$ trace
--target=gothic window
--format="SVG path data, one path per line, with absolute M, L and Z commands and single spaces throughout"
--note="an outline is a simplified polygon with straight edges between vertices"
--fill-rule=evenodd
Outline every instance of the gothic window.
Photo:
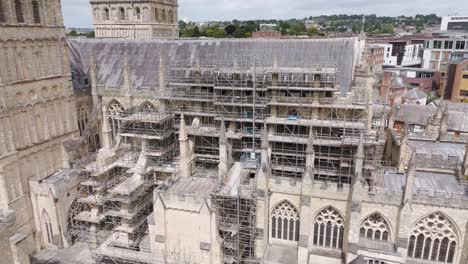
M 335 209 L 330 206 L 321 211 L 317 216 L 314 222 L 314 233 L 313 242 L 314 246 L 330 248 L 337 249 L 341 249 L 343 244 L 344 224 L 343 216 Z
M 121 21 L 126 20 L 126 17 L 125 10 L 122 6 L 119 10 L 119 17 Z
M 154 105 L 151 103 L 147 101 L 143 103 L 139 106 L 139 110 L 143 112 L 145 112 L 154 111 L 155 109 Z
M 114 100 L 111 104 L 110 102 L 108 109 L 109 115 L 115 117 L 115 116 L 119 116 L 124 110 L 123 106 L 118 102 Z
M 44 225 L 47 237 L 48 244 L 49 243 L 53 243 L 53 232 L 52 227 L 51 220 L 46 211 L 43 212 L 43 217 Z
M 428 261 L 442 263 L 453 263 L 454 261 L 457 242 L 457 237 L 455 228 L 449 219 L 441 213 L 434 213 L 420 220 L 413 228 L 410 235 L 408 246 L 408 258 L 427 260 Z
M 164 8 L 161 12 L 161 21 L 162 23 L 166 23 L 167 22 L 166 19 L 166 14 Z
M 15 6 L 16 18 L 18 23 L 23 23 L 25 22 L 23 13 L 22 4 L 20 0 L 15 0 Z
M 373 240 L 377 240 L 388 241 L 390 232 L 389 226 L 387 222 L 382 216 L 382 215 L 378 213 L 374 213 L 366 218 L 362 224 L 360 230 L 360 237 L 369 239 Z
M 154 11 L 154 16 L 156 21 L 159 22 L 159 18 L 160 20 L 159 16 L 159 12 L 157 8 L 155 8 Z
M 79 117 L 79 121 L 78 126 L 79 124 L 80 135 L 83 135 L 83 133 L 86 127 L 86 125 L 88 121 L 88 112 L 85 106 L 81 106 L 80 108 Z
M 292 204 L 287 201 L 283 201 L 274 208 L 272 215 L 272 224 L 271 235 L 273 239 L 295 241 L 299 241 L 299 230 L 300 222 L 299 215 L 296 209 Z
M 123 107 L 120 103 L 115 100 L 109 104 L 108 109 L 108 113 L 109 117 L 108 121 L 111 129 L 112 129 L 112 138 L 115 139 L 120 126 L 120 121 L 118 118 L 124 111 Z
M 104 8 L 104 19 L 106 20 L 110 20 L 110 12 L 108 8 Z
M 38 24 L 41 23 L 39 7 L 39 5 L 37 1 L 32 1 L 32 9 L 33 13 L 34 23 Z
M 0 0 L 0 23 L 5 22 L 6 22 L 6 20 L 4 12 L 3 4 L 3 0 Z
M 170 9 L 168 12 L 168 21 L 166 22 L 171 23 L 173 23 L 172 18 L 173 20 L 172 12 Z
M 136 7 L 135 10 L 135 15 L 137 20 L 141 20 L 141 11 L 140 7 Z

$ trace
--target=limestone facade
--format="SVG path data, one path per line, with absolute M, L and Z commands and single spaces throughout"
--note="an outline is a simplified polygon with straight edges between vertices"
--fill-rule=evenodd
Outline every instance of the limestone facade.
M 2 91 L 0 106 L 1 110 L 0 157 L 0 244 L 2 255 L 2 263 L 29 263 L 29 255 L 46 246 L 43 239 L 44 231 L 43 226 L 44 218 L 34 214 L 31 198 L 29 181 L 32 179 L 41 180 L 68 166 L 64 142 L 79 136 L 75 103 L 70 75 L 70 67 L 68 57 L 68 51 L 59 0 L 39 1 L 10 0 L 1 2 L 0 15 L 0 87 Z
M 131 38 L 135 39 L 156 38 L 173 38 L 178 37 L 178 5 L 177 0 L 167 0 L 165 1 L 157 0 L 119 1 L 109 0 L 90 0 L 93 18 L 96 38 Z

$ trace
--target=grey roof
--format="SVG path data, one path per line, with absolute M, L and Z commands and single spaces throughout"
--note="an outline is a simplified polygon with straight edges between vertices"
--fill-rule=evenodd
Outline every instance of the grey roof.
M 98 85 L 104 85 L 108 87 L 120 87 L 123 83 L 123 67 L 125 54 L 128 58 L 128 62 L 131 73 L 131 85 L 138 87 L 157 87 L 159 82 L 157 72 L 161 58 L 166 71 L 171 67 L 182 66 L 195 66 L 199 64 L 209 64 L 220 67 L 231 67 L 235 65 L 240 68 L 246 67 L 250 69 L 253 65 L 253 57 L 257 67 L 272 67 L 275 63 L 277 67 L 300 68 L 336 68 L 338 73 L 336 81 L 344 93 L 350 90 L 358 50 L 357 38 L 338 38 L 334 39 L 299 39 L 244 39 L 162 40 L 85 39 L 68 39 L 71 52 L 79 56 L 71 56 L 72 64 L 74 60 L 81 62 L 76 64 L 85 72 L 89 72 L 90 58 L 92 54 L 98 69 Z
M 427 125 L 427 121 L 436 114 L 437 108 L 429 105 L 425 106 L 424 105 L 406 104 L 402 104 L 397 106 L 396 107 L 395 116 L 395 120 L 411 124 L 423 125 L 423 126 Z M 448 130 L 451 131 L 468 132 L 468 104 L 462 103 L 448 103 Z
M 417 87 L 410 90 L 403 95 L 404 97 L 412 99 L 422 99 L 427 97 L 426 93 L 425 93 L 422 91 Z
M 458 156 L 462 161 L 465 153 L 465 144 L 457 143 L 443 142 L 439 142 L 419 140 L 412 140 L 412 139 L 408 141 L 409 147 L 417 153 L 429 154 L 434 155 L 440 155 L 446 158 L 449 156 Z
M 460 184 L 454 175 L 450 174 L 430 172 L 417 171 L 413 190 L 413 194 L 416 194 L 420 192 L 427 193 L 439 194 L 443 194 L 448 197 L 449 197 L 455 194 L 458 195 L 466 195 L 465 187 Z M 404 187 L 406 179 L 406 174 L 403 174 L 391 171 L 386 171 L 381 179 L 378 180 L 378 186 L 397 193 L 402 191 Z
M 395 120 L 410 124 L 425 125 L 427 124 L 427 120 L 435 114 L 437 110 L 437 108 L 420 105 L 410 104 L 403 104 L 396 107 L 395 116 Z

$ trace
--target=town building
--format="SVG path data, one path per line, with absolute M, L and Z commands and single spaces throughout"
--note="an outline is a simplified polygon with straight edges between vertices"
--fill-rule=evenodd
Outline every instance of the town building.
M 178 37 L 178 5 L 177 0 L 159 1 L 161 0 L 136 1 L 100 0 L 90 0 L 92 11 L 95 34 L 96 38 L 129 38 L 134 39 L 163 38 L 174 38 Z
M 442 84 L 440 93 L 443 99 L 458 102 L 468 102 L 468 58 L 466 59 L 459 59 L 461 60 L 451 62 L 447 64 L 445 76 Z
M 425 41 L 424 46 L 424 50 L 422 68 L 429 69 L 437 70 L 441 72 L 445 72 L 448 63 L 464 58 L 468 58 L 468 45 L 467 41 L 468 33 L 441 33 L 435 34 L 433 38 Z
M 385 48 L 384 68 L 406 67 L 417 67 L 421 66 L 422 60 L 423 48 L 423 41 L 418 39 L 414 39 L 396 38 L 392 39 L 387 38 L 387 39 L 372 39 L 373 46 L 377 46 Z
M 252 38 L 280 38 L 282 37 L 281 32 L 270 30 L 272 31 L 268 31 L 264 30 L 266 31 L 258 31 L 252 32 Z
M 447 17 L 442 17 L 442 20 L 440 30 L 443 31 L 468 31 L 468 16 L 449 16 Z
M 382 71 L 385 61 L 386 51 L 385 47 L 379 46 L 371 45 L 369 46 L 370 54 L 370 70 L 375 72 L 379 72 Z

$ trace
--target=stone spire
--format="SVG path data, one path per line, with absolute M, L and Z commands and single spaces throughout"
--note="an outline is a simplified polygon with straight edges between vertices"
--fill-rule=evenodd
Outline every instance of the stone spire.
M 409 131 L 408 126 L 406 123 L 403 128 L 402 135 L 402 136 L 400 140 L 400 155 L 398 165 L 398 170 L 401 174 L 405 169 L 408 163 L 409 153 L 408 141 L 409 139 Z
M 315 160 L 314 139 L 314 134 L 312 125 L 309 129 L 309 134 L 307 147 L 306 152 L 306 172 L 304 176 L 304 183 L 306 183 L 310 184 L 314 178 L 315 172 Z
M 93 101 L 93 105 L 97 105 L 99 104 L 98 95 L 97 97 L 98 91 L 98 87 L 97 86 L 98 82 L 97 77 L 97 66 L 95 62 L 95 59 L 92 53 L 90 56 L 90 66 L 89 70 L 90 72 L 91 92 Z
M 126 94 L 129 95 L 130 95 L 131 72 L 129 66 L 127 53 L 125 51 L 123 62 L 123 78 L 124 82 L 123 86 Z
M 179 140 L 180 154 L 179 163 L 180 175 L 183 177 L 191 177 L 192 172 L 190 164 L 191 164 L 190 146 L 185 124 L 184 116 L 182 114 L 181 116 L 179 132 Z
M 355 157 L 355 172 L 354 174 L 356 183 L 362 180 L 363 176 L 363 168 L 365 156 L 364 147 L 364 137 L 362 132 L 361 131 L 357 151 Z
M 403 197 L 403 204 L 410 203 L 410 205 L 412 201 L 414 184 L 416 176 L 416 155 L 417 154 L 413 153 L 410 160 L 409 165 L 409 167 L 407 171 L 407 175 L 406 180 Z
M 225 131 L 225 126 L 224 119 L 222 119 L 221 122 L 219 141 L 219 156 L 218 173 L 218 177 L 225 183 L 227 179 L 227 175 L 229 167 L 229 161 L 228 144 Z
M 269 149 L 270 147 L 268 137 L 268 129 L 266 125 L 267 124 L 265 124 L 261 132 L 262 132 L 261 137 L 261 163 L 262 169 L 265 165 L 269 166 Z

